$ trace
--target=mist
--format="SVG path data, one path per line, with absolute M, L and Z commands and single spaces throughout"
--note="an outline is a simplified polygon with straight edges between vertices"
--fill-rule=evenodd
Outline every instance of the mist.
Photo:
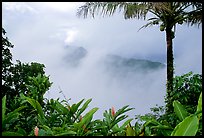
M 72 104 L 84 99 L 93 98 L 88 109 L 99 106 L 99 110 L 95 113 L 94 118 L 102 118 L 102 113 L 112 107 L 115 107 L 116 110 L 126 105 L 136 109 L 126 113 L 134 119 L 134 115 L 149 113 L 151 108 L 158 104 L 159 106 L 164 105 L 164 97 L 166 94 L 166 66 L 162 68 L 151 70 L 144 72 L 138 66 L 138 71 L 132 71 L 126 68 L 119 70 L 114 68 L 110 70 L 106 63 L 108 55 L 120 56 L 121 58 L 128 59 L 134 58 L 135 59 L 149 60 L 155 62 L 159 62 L 166 65 L 166 50 L 165 33 L 159 31 L 158 27 L 147 28 L 138 32 L 139 28 L 146 23 L 146 21 L 128 20 L 124 20 L 122 13 L 107 18 L 97 17 L 94 19 L 89 18 L 85 19 L 76 17 L 76 9 L 84 3 L 70 3 L 59 5 L 40 3 L 30 3 L 28 2 L 24 3 L 12 4 L 3 3 L 3 25 L 6 31 L 10 41 L 14 44 L 14 48 L 11 50 L 13 55 L 13 61 L 18 60 L 25 62 L 37 62 L 46 65 L 45 71 L 53 84 L 49 91 L 45 95 L 46 98 L 72 99 L 68 102 Z M 195 73 L 202 73 L 202 54 L 201 50 L 202 46 L 202 29 L 197 29 L 196 27 L 178 26 L 174 42 L 175 74 L 178 75 L 192 71 Z M 81 49 L 78 51 L 75 49 Z
M 126 105 L 135 108 L 130 115 L 133 117 L 137 114 L 144 114 L 151 111 L 149 108 L 156 105 L 164 105 L 164 101 L 165 91 L 166 68 L 161 69 L 153 71 L 147 73 L 127 72 L 111 72 L 106 68 L 105 59 L 107 53 L 93 50 L 94 51 L 88 51 L 88 54 L 83 58 L 80 61 L 77 65 L 72 65 L 66 66 L 65 59 L 64 62 L 58 62 L 58 65 L 52 69 L 47 70 L 47 73 L 51 74 L 50 77 L 54 82 L 52 89 L 46 95 L 46 97 L 59 97 L 63 99 L 65 94 L 67 99 L 71 98 L 71 103 L 77 102 L 84 98 L 87 99 L 92 98 L 92 103 L 90 104 L 90 108 L 96 107 L 100 108 L 96 115 L 96 116 L 101 119 L 103 111 L 113 107 L 117 109 L 121 108 Z M 63 94 L 56 93 L 56 92 L 62 90 Z M 64 53 L 65 55 L 68 53 Z

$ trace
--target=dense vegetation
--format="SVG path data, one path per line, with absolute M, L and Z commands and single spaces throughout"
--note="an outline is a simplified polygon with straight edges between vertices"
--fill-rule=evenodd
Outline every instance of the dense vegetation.
M 87 100 L 83 99 L 77 103 L 70 105 L 69 101 L 65 100 L 59 101 L 61 100 L 47 99 L 42 96 L 48 91 L 52 84 L 49 80 L 49 76 L 46 75 L 44 70 L 45 66 L 39 63 L 22 63 L 18 60 L 16 64 L 12 63 L 12 55 L 10 50 L 13 46 L 9 41 L 5 34 L 6 34 L 5 30 L 2 27 L 2 109 L 2 135 L 5 136 L 11 135 L 20 136 L 31 136 L 35 135 L 44 136 L 157 136 L 184 135 L 189 136 L 198 135 L 202 135 L 202 75 L 190 72 L 181 76 L 174 77 L 174 90 L 171 94 L 171 99 L 166 99 L 166 103 L 169 103 L 164 107 L 155 107 L 151 108 L 152 112 L 144 115 L 138 115 L 134 118 L 128 118 L 127 112 L 133 109 L 127 105 L 116 111 L 113 107 L 105 111 L 102 119 L 93 120 L 93 115 L 98 110 L 97 106 L 89 111 L 86 110 L 92 99 Z M 172 111 L 167 113 L 165 111 L 167 107 Z M 130 123 L 135 119 L 137 120 L 135 124 Z M 120 121 L 124 121 L 123 125 L 119 125 Z

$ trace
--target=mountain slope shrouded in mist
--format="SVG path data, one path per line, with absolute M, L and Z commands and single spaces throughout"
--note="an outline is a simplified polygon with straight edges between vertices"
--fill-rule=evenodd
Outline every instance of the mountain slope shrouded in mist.
M 165 65 L 159 62 L 155 62 L 148 60 L 142 59 L 130 58 L 126 58 L 116 55 L 107 55 L 106 60 L 105 58 L 105 63 L 107 70 L 111 71 L 112 73 L 117 72 L 123 73 L 123 74 L 128 72 L 137 73 L 146 73 L 160 69 L 164 68 L 165 66 Z
M 86 56 L 87 52 L 87 50 L 82 47 L 70 46 L 66 46 L 65 50 L 66 52 L 66 54 L 63 58 L 64 62 L 65 60 L 66 65 L 68 65 L 70 67 L 75 67 L 79 65 L 81 60 Z
M 131 58 L 125 58 L 121 56 L 112 54 L 108 54 L 104 56 L 106 57 L 101 58 L 103 61 L 102 65 L 103 64 L 107 70 L 111 70 L 121 72 L 132 72 L 145 73 L 159 69 L 164 68 L 165 66 L 165 65 L 159 62 L 154 62 L 150 60 L 141 59 Z M 75 67 L 80 64 L 81 61 L 87 56 L 88 52 L 85 48 L 81 47 L 73 46 L 67 46 L 66 49 L 66 54 L 63 59 L 65 63 L 67 65 Z

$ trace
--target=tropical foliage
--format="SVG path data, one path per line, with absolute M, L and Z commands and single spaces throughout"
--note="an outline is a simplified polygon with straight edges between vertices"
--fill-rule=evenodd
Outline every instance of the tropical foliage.
M 83 112 L 87 109 L 88 105 L 91 101 L 91 98 L 84 102 L 84 99 L 75 104 L 69 105 L 69 102 L 64 101 L 59 102 L 59 99 L 55 100 L 51 99 L 47 101 L 48 103 L 49 111 L 44 111 L 42 107 L 37 100 L 27 97 L 21 94 L 21 100 L 23 104 L 18 108 L 11 112 L 7 112 L 6 101 L 6 94 L 2 99 L 2 135 L 5 136 L 15 135 L 16 136 L 30 136 L 34 135 L 43 136 L 171 136 L 195 136 L 200 128 L 201 130 L 203 125 L 199 126 L 199 121 L 202 116 L 202 94 L 201 92 L 197 105 L 197 109 L 195 113 L 191 114 L 186 111 L 184 107 L 179 101 L 175 100 L 173 103 L 174 109 L 177 116 L 180 121 L 175 128 L 170 125 L 166 120 L 161 120 L 157 119 L 153 116 L 140 116 L 140 120 L 144 122 L 136 122 L 134 126 L 131 125 L 132 118 L 126 120 L 123 124 L 119 126 L 118 123 L 122 121 L 128 117 L 125 113 L 133 109 L 126 106 L 120 109 L 115 112 L 114 108 L 109 109 L 104 112 L 104 118 L 102 119 L 93 120 L 93 114 L 99 109 L 96 107 L 85 113 Z M 31 131 L 26 131 L 26 129 L 18 124 L 23 109 L 30 108 L 25 104 L 28 103 L 32 106 L 32 111 L 36 115 L 34 116 L 35 124 L 30 124 Z M 28 123 L 32 120 L 31 115 L 26 115 Z M 14 127 L 9 127 L 12 125 Z

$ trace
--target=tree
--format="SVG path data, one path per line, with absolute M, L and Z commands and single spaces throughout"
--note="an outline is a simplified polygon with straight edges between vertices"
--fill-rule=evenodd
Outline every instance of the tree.
M 9 88 L 8 89 L 9 85 L 8 87 L 7 82 L 8 81 L 11 75 L 11 73 L 10 68 L 13 63 L 12 62 L 12 55 L 10 51 L 10 48 L 13 48 L 13 46 L 9 41 L 7 37 L 5 36 L 6 32 L 2 27 L 2 88 L 3 92 L 8 90 Z
M 20 94 L 24 94 L 24 95 L 34 99 L 40 103 L 43 108 L 45 104 L 43 96 L 48 89 L 50 88 L 52 83 L 49 80 L 49 76 L 46 76 L 45 73 L 44 68 L 45 68 L 44 64 L 36 63 L 37 62 L 25 63 L 21 63 L 18 59 L 16 64 L 12 63 L 12 54 L 9 49 L 14 47 L 9 40 L 5 35 L 6 33 L 4 29 L 2 27 L 2 89 L 1 87 L 2 93 L 2 97 L 6 96 L 6 102 L 7 112 L 9 112 L 13 111 L 22 105 L 22 100 L 20 96 Z M 27 104 L 27 108 L 23 109 L 22 109 L 19 120 L 15 123 L 11 122 L 10 123 L 8 128 L 18 129 L 13 127 L 16 125 L 16 124 L 22 128 L 27 132 L 32 130 L 33 128 L 29 126 L 36 124 L 35 113 L 33 113 L 33 109 L 31 105 Z M 30 120 L 27 118 L 31 118 Z
M 171 97 L 172 98 L 168 99 L 169 103 L 173 103 L 173 101 L 178 100 L 185 108 L 188 113 L 192 114 L 196 112 L 197 108 L 197 106 L 200 94 L 202 93 L 202 75 L 200 74 L 193 74 L 193 72 L 189 72 L 180 76 L 175 76 L 173 80 L 173 87 L 174 91 L 171 93 Z M 174 127 L 178 124 L 179 120 L 178 120 L 174 111 L 172 110 L 171 111 L 163 115 L 161 118 L 165 119 L 169 123 Z M 198 132 L 197 135 L 202 135 L 202 127 L 201 127 L 200 127 Z M 170 108 L 171 109 L 174 109 L 173 104 L 167 104 L 166 106 Z M 202 126 L 202 116 L 200 120 L 200 125 Z
M 202 21 L 202 3 L 200 2 L 88 2 L 82 6 L 78 8 L 77 14 L 80 18 L 82 15 L 85 19 L 89 13 L 93 18 L 96 14 L 101 13 L 100 15 L 107 15 L 109 16 L 114 14 L 117 10 L 121 11 L 123 9 L 125 19 L 135 18 L 137 19 L 141 19 L 145 20 L 147 15 L 148 14 L 152 16 L 153 17 L 148 19 L 149 22 L 145 25 L 139 29 L 154 25 L 160 25 L 160 31 L 164 31 L 166 32 L 167 54 L 167 100 L 170 96 L 170 93 L 173 92 L 173 79 L 174 75 L 173 54 L 173 45 L 172 40 L 174 39 L 175 35 L 175 29 L 177 24 L 181 24 L 186 23 L 189 25 L 198 25 L 198 28 Z M 167 108 L 167 112 L 172 109 Z

